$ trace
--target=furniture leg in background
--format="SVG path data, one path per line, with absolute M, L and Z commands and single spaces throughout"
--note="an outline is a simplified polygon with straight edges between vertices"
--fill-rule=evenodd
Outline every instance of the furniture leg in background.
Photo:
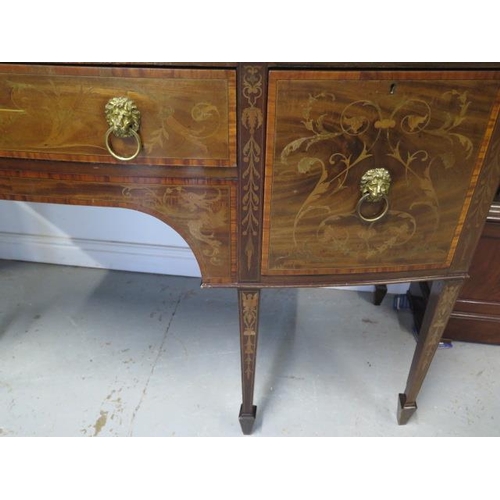
M 374 299 L 374 305 L 380 305 L 383 301 L 387 293 L 387 285 L 385 284 L 377 284 L 376 286 L 375 284 Z

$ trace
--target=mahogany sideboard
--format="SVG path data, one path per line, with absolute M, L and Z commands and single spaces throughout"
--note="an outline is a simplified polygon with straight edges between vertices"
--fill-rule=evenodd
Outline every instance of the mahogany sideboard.
M 500 178 L 500 65 L 319 64 L 249 63 L 203 64 L 0 64 L 0 199 L 83 205 L 123 207 L 143 211 L 169 224 L 186 239 L 199 263 L 204 287 L 235 287 L 239 296 L 242 396 L 239 418 L 244 434 L 251 433 L 256 414 L 253 398 L 258 334 L 260 290 L 265 287 L 302 287 L 432 281 L 430 297 L 404 392 L 398 396 L 398 424 L 405 424 L 417 408 L 416 399 L 464 280 Z
M 443 340 L 448 342 L 452 340 L 500 345 L 500 267 L 497 262 L 500 255 L 500 187 L 490 209 L 478 244 L 469 268 L 469 277 L 466 281 L 458 297 L 443 334 Z M 413 282 L 410 287 L 408 293 L 416 329 L 419 330 L 425 310 L 430 288 L 428 282 Z

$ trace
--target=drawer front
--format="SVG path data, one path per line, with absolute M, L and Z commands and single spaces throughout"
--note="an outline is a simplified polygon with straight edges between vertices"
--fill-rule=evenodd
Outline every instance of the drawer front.
M 105 117 L 105 106 L 113 97 L 126 97 L 134 103 L 140 114 L 140 124 L 137 133 L 142 144 L 138 155 L 130 163 L 155 165 L 190 166 L 236 166 L 235 120 L 236 102 L 235 91 L 236 79 L 234 70 L 129 68 L 104 68 L 88 67 L 0 65 L 0 156 L 9 157 L 111 163 L 121 163 L 111 155 L 106 143 L 117 156 L 130 159 L 139 147 L 135 136 L 121 138 L 111 133 L 106 141 L 106 134 L 110 127 Z
M 494 72 L 447 73 L 419 72 L 296 72 L 275 71 L 270 73 L 262 259 L 263 275 L 294 274 L 299 275 L 442 269 L 450 266 L 499 109 L 499 74 Z M 388 187 L 388 194 L 377 199 L 362 193 L 360 186 L 363 176 L 374 169 L 383 169 L 384 181 L 373 177 L 367 183 L 377 184 L 379 190 Z

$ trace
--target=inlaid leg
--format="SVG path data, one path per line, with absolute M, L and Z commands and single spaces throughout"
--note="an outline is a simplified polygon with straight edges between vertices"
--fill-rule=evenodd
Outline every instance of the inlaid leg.
M 244 434 L 251 434 L 255 420 L 257 407 L 253 405 L 253 399 L 255 375 L 256 357 L 258 334 L 260 289 L 238 289 L 239 303 L 240 333 L 241 365 L 242 381 L 242 403 L 239 415 L 239 419 L 242 430 Z
M 406 387 L 404 394 L 399 394 L 397 418 L 400 425 L 406 424 L 417 408 L 416 399 L 431 363 L 463 283 L 463 279 L 452 279 L 454 280 L 433 281 L 428 302 L 411 366 Z

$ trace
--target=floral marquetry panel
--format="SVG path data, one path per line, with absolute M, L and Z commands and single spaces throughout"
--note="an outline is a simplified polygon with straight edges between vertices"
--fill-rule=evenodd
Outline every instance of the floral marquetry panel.
M 89 181 L 86 175 L 77 180 L 63 174 L 28 174 L 12 170 L 0 170 L 0 199 L 46 203 L 56 203 L 91 206 L 116 207 L 138 210 L 153 216 L 169 225 L 185 239 L 196 258 L 205 285 L 212 285 L 235 282 L 234 257 L 235 245 L 231 236 L 234 232 L 235 190 L 233 183 L 224 181 L 208 183 L 169 179 L 124 178 L 119 182 L 109 182 L 106 177 L 96 175 Z
M 198 166 L 236 166 L 236 74 L 234 70 L 94 67 L 5 65 L 0 68 L 0 156 L 38 159 L 112 163 L 116 162 L 106 146 L 106 134 L 110 127 L 105 114 L 106 105 L 111 99 L 125 97 L 134 104 L 140 117 L 137 124 L 137 133 L 140 139 L 140 152 L 132 163 L 149 165 Z M 111 149 L 126 160 L 137 149 L 137 139 L 113 133 L 109 139 Z
M 493 80 L 490 73 L 416 72 L 325 72 L 271 71 L 269 77 L 269 96 L 262 262 L 264 274 L 317 274 L 444 269 L 450 267 L 476 185 L 498 112 L 498 81 Z

